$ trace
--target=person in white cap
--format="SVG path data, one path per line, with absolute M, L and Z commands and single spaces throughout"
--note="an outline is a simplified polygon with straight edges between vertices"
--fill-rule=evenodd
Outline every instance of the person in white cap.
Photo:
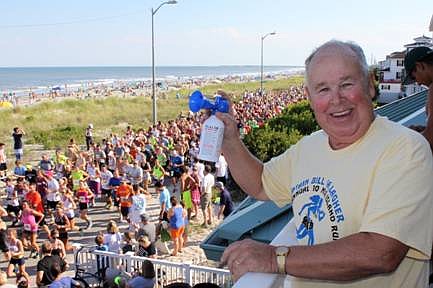
M 223 183 L 219 181 L 215 183 L 215 189 L 216 187 L 219 193 L 219 199 L 220 197 L 219 206 L 218 219 L 221 219 L 221 217 L 225 218 L 229 216 L 232 213 L 234 206 L 230 192 L 225 188 Z

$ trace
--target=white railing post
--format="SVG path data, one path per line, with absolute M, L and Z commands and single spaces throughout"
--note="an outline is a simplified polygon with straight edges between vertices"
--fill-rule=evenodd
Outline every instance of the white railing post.
M 170 262 L 166 260 L 141 257 L 128 254 L 121 254 L 121 255 L 110 252 L 102 251 L 91 251 L 77 256 L 84 256 L 80 264 L 88 264 L 97 260 L 96 254 L 100 257 L 107 257 L 111 267 L 116 267 L 120 264 L 124 264 L 119 268 L 127 272 L 134 271 L 135 266 L 141 267 L 143 261 L 148 260 L 154 265 L 156 274 L 156 283 L 155 287 L 163 287 L 173 282 L 177 282 L 182 281 L 191 285 L 194 285 L 198 283 L 209 282 L 216 284 L 222 287 L 231 287 L 231 275 L 228 270 L 194 265 L 183 263 Z
M 191 285 L 192 287 L 193 285 L 191 275 L 191 268 L 190 264 L 185 263 L 182 265 L 184 272 L 185 282 Z
M 126 272 L 131 273 L 129 272 L 133 271 L 132 266 L 131 255 L 129 254 L 124 254 L 124 256 L 126 268 L 125 267 Z

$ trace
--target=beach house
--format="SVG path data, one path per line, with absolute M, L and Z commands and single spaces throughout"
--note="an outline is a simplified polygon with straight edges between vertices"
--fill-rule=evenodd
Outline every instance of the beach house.
M 380 94 L 378 100 L 379 103 L 389 103 L 393 101 L 403 97 L 404 93 L 402 90 L 402 81 L 404 66 L 404 61 L 405 51 L 398 51 L 387 55 L 385 60 L 379 62 L 379 88 Z
M 379 73 L 379 90 L 380 94 L 378 98 L 378 102 L 384 104 L 389 103 L 396 100 L 419 92 L 425 90 L 425 87 L 415 84 L 404 85 L 403 82 L 405 76 L 404 63 L 404 58 L 406 53 L 416 47 L 424 46 L 432 48 L 433 44 L 432 38 L 422 35 L 422 36 L 414 38 L 414 42 L 404 45 L 405 49 L 402 51 L 397 51 L 387 55 L 385 60 L 379 61 L 378 65 Z

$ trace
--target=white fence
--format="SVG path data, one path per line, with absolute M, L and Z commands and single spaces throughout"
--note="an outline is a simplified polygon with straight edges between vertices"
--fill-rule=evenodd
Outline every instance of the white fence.
M 96 273 L 97 267 L 103 262 L 110 267 L 119 267 L 126 272 L 141 271 L 144 260 L 149 260 L 154 266 L 156 274 L 155 288 L 161 288 L 166 286 L 171 283 L 180 282 L 187 283 L 192 286 L 199 283 L 212 283 L 224 288 L 232 287 L 233 285 L 230 272 L 227 270 L 202 266 L 180 263 L 173 262 L 124 254 L 118 254 L 104 251 L 92 250 L 82 250 L 77 253 L 75 259 L 77 265 L 88 272 L 92 272 Z

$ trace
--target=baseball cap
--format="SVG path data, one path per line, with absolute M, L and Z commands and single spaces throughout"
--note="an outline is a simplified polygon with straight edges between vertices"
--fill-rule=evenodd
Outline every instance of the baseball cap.
M 145 213 L 140 215 L 142 221 L 149 221 L 150 220 L 150 216 L 147 214 Z
M 406 53 L 404 61 L 404 65 L 406 73 L 406 76 L 403 82 L 403 84 L 410 84 L 415 82 L 411 75 L 415 67 L 416 63 L 417 62 L 421 61 L 431 56 L 433 57 L 433 50 L 427 47 L 423 46 L 419 47 L 417 47 L 413 49 Z
M 224 184 L 222 182 L 218 181 L 219 182 L 216 182 L 214 186 L 221 189 L 224 189 Z

